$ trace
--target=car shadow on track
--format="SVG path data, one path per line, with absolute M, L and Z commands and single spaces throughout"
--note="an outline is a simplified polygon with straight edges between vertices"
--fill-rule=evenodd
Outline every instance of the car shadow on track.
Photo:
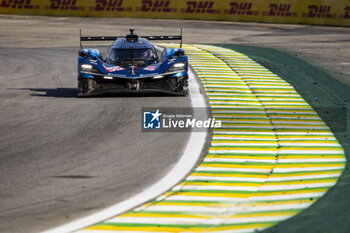
M 28 88 L 27 90 L 34 92 L 31 96 L 51 97 L 64 98 L 74 98 L 78 97 L 78 89 L 76 88 L 55 88 L 51 89 L 47 88 Z
M 169 96 L 176 97 L 185 97 L 183 96 L 175 95 L 167 93 L 158 93 L 150 92 L 132 93 L 129 92 L 125 93 L 117 93 L 99 94 L 83 97 L 79 97 L 78 94 L 79 93 L 77 88 L 24 88 L 19 88 L 15 90 L 28 90 L 32 92 L 31 96 L 45 97 L 66 98 L 102 98 L 100 97 L 107 98 L 111 98 L 116 97 L 121 98 L 125 98 L 136 97 L 134 98 L 143 97 L 171 97 Z
M 78 97 L 78 89 L 76 88 L 7 88 L 7 90 L 24 91 L 29 91 L 34 93 L 31 93 L 31 96 L 47 97 L 66 98 L 74 98 Z

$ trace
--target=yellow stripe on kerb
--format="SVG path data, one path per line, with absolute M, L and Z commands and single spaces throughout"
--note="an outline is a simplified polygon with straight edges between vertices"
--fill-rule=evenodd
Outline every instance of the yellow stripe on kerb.
M 202 82 L 208 97 L 213 117 L 222 121 L 222 128 L 214 129 L 210 148 L 202 163 L 182 182 L 153 201 L 145 204 L 134 210 L 82 230 L 79 232 L 167 232 L 182 233 L 197 232 L 256 232 L 272 226 L 298 213 L 311 205 L 336 183 L 343 170 L 346 162 L 343 149 L 328 127 L 313 109 L 296 91 L 289 83 L 245 55 L 229 49 L 206 45 L 184 45 L 190 63 Z

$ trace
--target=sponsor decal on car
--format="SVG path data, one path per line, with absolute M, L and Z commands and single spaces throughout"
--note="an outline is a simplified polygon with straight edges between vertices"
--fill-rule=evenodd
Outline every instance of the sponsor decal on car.
M 155 71 L 157 68 L 157 66 L 152 65 L 150 66 L 149 66 L 145 68 L 144 69 L 144 70 L 149 71 Z
M 124 70 L 126 69 L 120 66 L 115 66 L 107 67 L 104 65 L 105 70 L 108 72 L 112 72 Z
M 98 65 L 98 61 L 90 59 L 89 61 L 91 64 Z

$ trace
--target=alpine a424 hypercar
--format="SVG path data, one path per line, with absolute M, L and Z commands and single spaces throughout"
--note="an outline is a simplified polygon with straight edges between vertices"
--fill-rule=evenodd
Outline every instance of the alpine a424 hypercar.
M 111 36 L 97 37 L 80 37 L 81 50 L 79 51 L 78 68 L 78 87 L 80 96 L 88 96 L 105 93 L 126 92 L 140 92 L 144 91 L 151 92 L 164 92 L 179 95 L 187 95 L 188 91 L 188 59 L 182 48 L 182 35 L 178 36 L 148 36 L 140 37 L 130 28 L 130 33 L 124 37 L 115 37 Z M 81 41 L 114 41 L 109 48 L 105 60 L 98 49 L 83 49 Z M 180 48 L 166 48 L 153 45 L 149 40 L 181 40 Z

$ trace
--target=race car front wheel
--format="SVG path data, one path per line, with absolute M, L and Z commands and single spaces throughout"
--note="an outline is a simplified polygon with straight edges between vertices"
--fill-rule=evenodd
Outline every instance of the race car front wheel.
M 80 78 L 78 81 L 78 85 L 80 96 L 85 96 L 91 94 L 93 92 L 97 85 L 96 81 L 92 79 L 88 78 Z
M 178 89 L 178 93 L 185 96 L 188 94 L 188 80 L 186 79 L 183 78 L 185 77 L 180 77 L 182 78 L 178 78 L 178 85 L 179 85 Z

